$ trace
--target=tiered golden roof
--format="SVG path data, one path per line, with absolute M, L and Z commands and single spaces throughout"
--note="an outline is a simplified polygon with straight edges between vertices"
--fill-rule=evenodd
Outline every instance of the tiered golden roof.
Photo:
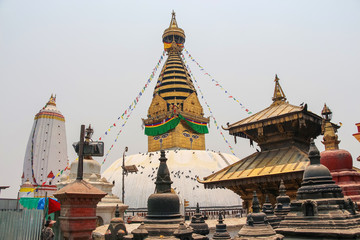
M 193 93 L 195 92 L 195 89 L 189 73 L 188 72 L 180 56 L 178 51 L 173 50 L 168 53 L 168 58 L 165 63 L 165 65 L 160 75 L 156 86 L 154 90 L 154 96 L 158 95 L 165 100 L 170 104 L 178 104 L 183 103 L 183 101 Z
M 226 181 L 246 179 L 257 177 L 282 174 L 300 172 L 300 175 L 308 164 L 309 160 L 306 153 L 294 146 L 283 148 L 268 150 L 253 154 L 245 158 L 240 161 L 229 166 L 216 173 L 204 178 L 204 180 L 200 182 L 205 184 L 209 182 L 218 181 Z M 259 183 L 265 182 L 265 178 L 253 180 Z M 279 176 L 278 181 L 282 178 Z M 244 181 L 245 184 L 248 181 Z

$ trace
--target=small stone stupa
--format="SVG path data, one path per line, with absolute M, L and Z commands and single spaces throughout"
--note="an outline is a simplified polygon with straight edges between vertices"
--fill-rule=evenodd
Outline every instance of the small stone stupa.
M 269 240 L 282 240 L 283 238 L 282 234 L 277 234 L 272 227 L 268 222 L 265 212 L 260 212 L 260 207 L 256 191 L 253 191 L 253 197 L 252 206 L 253 212 L 249 214 L 248 213 L 246 225 L 243 226 L 238 233 L 238 236 L 233 239 L 236 240 L 254 240 L 258 239 Z
M 279 193 L 281 194 L 277 197 L 276 198 L 276 203 L 274 212 L 276 216 L 280 219 L 280 221 L 285 218 L 285 216 L 289 213 L 290 209 L 290 198 L 286 193 L 286 189 L 283 180 L 281 180 L 279 188 Z
M 196 211 L 193 217 L 192 218 L 190 226 L 191 227 L 193 228 L 195 233 L 203 235 L 208 235 L 209 233 L 209 228 L 207 222 L 206 224 L 204 218 L 200 212 L 199 203 L 197 203 Z
M 105 234 L 105 240 L 122 239 L 123 236 L 128 234 L 125 224 L 122 217 L 120 217 L 120 213 L 119 208 L 120 207 L 116 206 L 115 215 L 116 216 L 112 219 L 111 220 L 107 230 Z
M 265 203 L 264 203 L 262 208 L 262 212 L 265 213 L 267 218 L 270 225 L 274 228 L 278 227 L 278 226 L 280 222 L 280 218 L 279 218 L 274 214 L 274 210 L 272 205 L 269 199 L 269 197 L 270 196 L 266 195 Z
M 285 235 L 286 239 L 301 239 L 305 238 L 318 239 L 360 239 L 360 215 L 356 210 L 355 203 L 349 198 L 344 199 L 342 190 L 333 180 L 329 169 L 320 163 L 320 154 L 313 141 L 311 140 L 309 153 L 310 165 L 305 169 L 302 184 L 297 193 L 297 200 L 291 201 L 291 210 L 276 230 L 276 232 Z
M 223 219 L 221 211 L 219 214 L 218 224 L 216 224 L 216 227 L 215 232 L 213 238 L 215 240 L 224 240 L 231 239 L 231 237 L 229 233 L 227 232 L 227 228 L 226 224 L 223 223 Z
M 154 239 L 160 239 L 164 238 L 169 239 L 174 239 L 178 238 L 191 240 L 192 239 L 203 240 L 208 239 L 204 236 L 193 233 L 193 229 L 184 224 L 184 219 L 180 213 L 180 201 L 178 195 L 171 191 L 171 186 L 172 182 L 170 177 L 170 173 L 166 163 L 167 159 L 165 156 L 165 151 L 161 149 L 161 156 L 159 159 L 160 162 L 155 183 L 156 185 L 155 193 L 150 195 L 148 199 L 148 212 L 143 224 L 139 228 L 132 231 L 132 235 L 125 236 L 125 239 L 141 239 L 145 238 Z

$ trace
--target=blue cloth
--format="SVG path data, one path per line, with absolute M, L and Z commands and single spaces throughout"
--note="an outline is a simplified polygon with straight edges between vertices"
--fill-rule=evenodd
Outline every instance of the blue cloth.
M 38 202 L 37 209 L 44 209 L 45 203 L 45 198 L 40 198 Z M 52 199 L 58 202 L 58 200 L 54 198 L 50 198 Z

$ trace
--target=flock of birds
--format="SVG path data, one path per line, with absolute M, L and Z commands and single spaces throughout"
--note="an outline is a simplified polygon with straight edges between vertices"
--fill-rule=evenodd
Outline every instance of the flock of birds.
M 175 171 L 174 170 L 170 172 L 170 174 L 173 179 L 177 178 L 179 179 L 183 178 L 183 177 L 192 181 L 197 182 L 197 178 L 199 178 L 199 176 L 195 174 L 193 174 L 191 170 L 179 171 L 181 170 Z M 151 167 L 151 173 L 146 176 L 152 180 L 150 181 L 154 181 L 156 180 L 158 167 Z M 151 166 L 146 166 L 139 164 L 138 163 L 137 168 L 140 170 L 134 174 L 144 174 L 146 170 L 145 169 L 150 167 Z M 142 156 L 147 155 L 150 157 L 156 155 L 153 153 L 138 153 L 142 155 Z M 197 185 L 193 187 L 193 191 L 194 190 L 201 187 Z M 177 149 L 173 151 L 176 153 L 181 149 Z M 151 165 L 152 161 L 152 160 L 148 161 Z M 180 194 L 180 191 L 177 191 L 177 194 Z M 169 150 L 165 152 L 169 154 Z M 176 187 L 172 188 L 176 191 Z M 214 153 L 216 152 L 214 151 L 210 151 Z M 192 153 L 195 154 L 195 152 Z M 211 172 L 214 173 L 214 171 Z

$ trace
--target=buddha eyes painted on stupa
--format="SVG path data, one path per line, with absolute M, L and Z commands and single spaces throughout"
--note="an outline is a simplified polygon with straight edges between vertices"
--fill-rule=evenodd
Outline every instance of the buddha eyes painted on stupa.
M 154 140 L 159 140 L 161 138 L 165 138 L 169 136 L 169 134 L 167 133 L 153 137 Z
M 183 134 L 183 136 L 188 137 L 192 136 L 187 132 L 189 131 L 184 131 Z

